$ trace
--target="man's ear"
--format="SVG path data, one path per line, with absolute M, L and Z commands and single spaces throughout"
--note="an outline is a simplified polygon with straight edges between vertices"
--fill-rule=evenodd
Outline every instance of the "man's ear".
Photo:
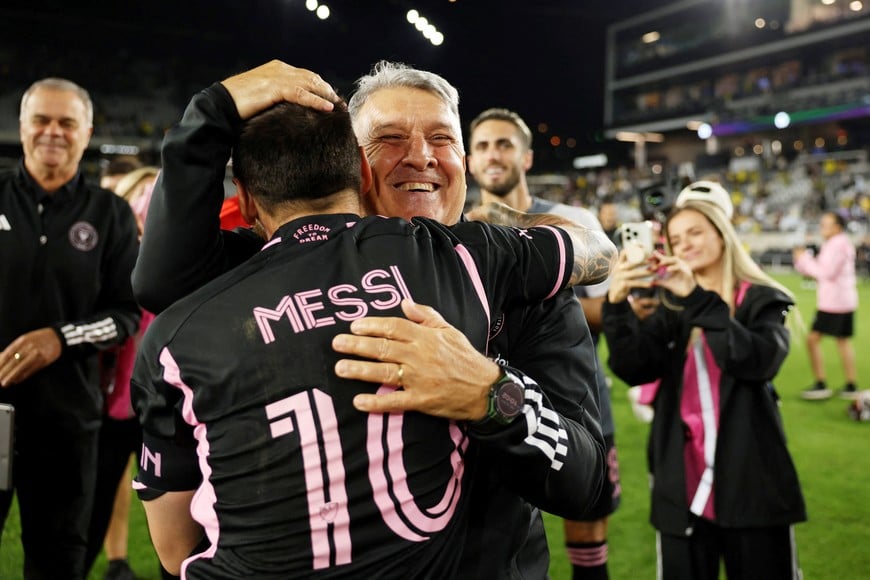
M 242 183 L 237 178 L 233 177 L 232 181 L 236 187 L 239 204 L 240 215 L 248 225 L 254 225 L 259 215 L 258 209 L 250 194 Z
M 373 177 L 371 167 L 369 162 L 362 147 L 359 147 L 359 151 L 361 158 L 361 183 L 360 194 L 365 194 L 369 192 L 373 185 Z
M 533 164 L 533 150 L 530 149 L 526 151 L 523 157 L 523 166 L 525 171 L 530 170 Z

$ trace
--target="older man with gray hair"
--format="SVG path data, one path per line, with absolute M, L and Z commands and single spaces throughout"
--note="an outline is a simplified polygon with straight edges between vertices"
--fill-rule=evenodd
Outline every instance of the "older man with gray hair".
M 20 509 L 25 578 L 83 578 L 87 531 L 93 498 L 97 444 L 103 400 L 98 380 L 97 350 L 121 343 L 137 329 L 140 314 L 132 293 L 130 278 L 138 248 L 136 223 L 128 204 L 110 192 L 86 182 L 78 167 L 92 135 L 93 106 L 87 91 L 66 79 L 48 78 L 34 83 L 24 94 L 21 104 L 20 133 L 24 156 L 17 167 L 0 175 L 0 280 L 0 401 L 15 408 L 15 460 L 12 486 L 0 492 L 0 522 L 5 522 L 15 489 Z
M 580 307 L 569 291 L 528 309 L 492 313 L 491 344 L 498 340 L 511 361 L 495 360 L 522 370 L 540 383 L 544 393 L 527 402 L 535 407 L 534 415 L 502 422 L 496 413 L 485 429 L 469 429 L 469 435 L 481 441 L 480 453 L 463 459 L 474 471 L 471 529 L 464 546 L 461 578 L 546 578 L 550 559 L 538 507 L 566 517 L 581 517 L 598 496 L 604 470 L 603 441 L 597 421 L 598 409 L 588 394 L 595 377 L 582 376 L 576 359 L 591 355 L 591 340 Z M 230 153 L 218 137 L 270 105 L 286 100 L 328 111 L 338 99 L 331 87 L 310 71 L 275 61 L 228 79 L 208 90 L 224 93 L 224 98 L 186 113 L 172 143 L 164 143 L 164 170 L 156 185 L 133 283 L 143 307 L 156 312 L 258 251 L 264 242 L 249 231 L 222 232 L 216 225 L 224 193 L 217 165 Z M 371 166 L 373 185 L 361 197 L 367 214 L 406 217 L 422 215 L 451 226 L 461 219 L 466 195 L 465 162 L 456 90 L 439 75 L 384 61 L 361 79 L 349 106 L 355 133 Z M 353 401 L 358 410 L 370 412 L 415 411 L 459 421 L 475 421 L 483 417 L 472 414 L 491 393 L 491 389 L 472 389 L 451 395 L 440 385 L 475 381 L 478 362 L 490 364 L 482 353 L 468 350 L 457 329 L 432 320 L 369 317 L 361 330 L 345 336 L 341 352 L 370 360 L 346 359 L 337 371 L 341 377 L 376 382 L 388 381 L 399 363 L 404 370 L 402 390 L 383 395 L 359 395 Z M 603 233 L 589 231 L 588 244 L 582 253 L 587 283 L 603 280 L 610 271 L 615 249 Z M 492 215 L 503 222 L 505 215 L 496 209 Z

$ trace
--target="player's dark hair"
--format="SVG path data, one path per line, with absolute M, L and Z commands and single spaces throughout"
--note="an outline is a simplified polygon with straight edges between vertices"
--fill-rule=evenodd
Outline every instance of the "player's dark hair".
M 349 116 L 345 107 L 337 105 L 333 111 L 325 112 L 289 103 L 280 103 L 249 119 L 244 125 L 235 143 L 232 154 L 233 174 L 267 209 L 288 201 L 323 198 L 345 189 L 361 190 L 360 154 Z

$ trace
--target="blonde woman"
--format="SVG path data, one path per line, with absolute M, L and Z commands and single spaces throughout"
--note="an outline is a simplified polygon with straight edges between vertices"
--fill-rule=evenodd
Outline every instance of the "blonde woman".
M 145 217 L 151 197 L 151 193 L 160 168 L 152 166 L 146 166 L 134 170 L 120 178 L 115 186 L 114 192 L 129 203 L 136 217 L 140 238 L 143 230 Z
M 723 559 L 728 578 L 799 579 L 792 524 L 806 520 L 805 505 L 794 465 L 787 449 L 772 381 L 787 355 L 790 337 L 784 320 L 795 299 L 788 290 L 765 274 L 751 259 L 736 234 L 730 220 L 733 208 L 723 187 L 707 182 L 692 184 L 682 192 L 665 226 L 666 250 L 637 265 L 622 254 L 613 275 L 602 315 L 612 371 L 630 385 L 662 379 L 655 397 L 648 452 L 652 496 L 651 521 L 657 532 L 658 578 L 717 580 Z M 641 322 L 627 300 L 633 288 L 660 287 L 662 306 Z
M 141 450 L 141 429 L 131 406 L 129 381 L 138 344 L 154 315 L 142 310 L 139 332 L 119 347 L 101 352 L 101 361 L 105 394 L 104 415 L 99 438 L 99 454 L 97 470 L 96 493 L 92 510 L 86 554 L 86 570 L 90 569 L 102 548 L 105 552 L 107 565 L 103 580 L 129 580 L 136 578 L 128 562 L 128 537 L 132 473 L 130 458 Z M 130 204 L 136 218 L 140 238 L 154 182 L 159 171 L 158 167 L 146 166 L 137 168 L 120 177 L 114 185 L 114 192 Z M 161 571 L 162 577 L 171 577 Z

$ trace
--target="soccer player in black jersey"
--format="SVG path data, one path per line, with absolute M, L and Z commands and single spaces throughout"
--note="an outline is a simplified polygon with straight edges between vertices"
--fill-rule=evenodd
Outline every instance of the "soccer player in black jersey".
M 603 474 L 603 443 L 596 419 L 598 410 L 587 395 L 592 379 L 578 361 L 595 355 L 582 312 L 570 292 L 562 292 L 543 304 L 493 313 L 489 338 L 510 355 L 511 364 L 541 381 L 543 391 L 537 393 L 550 436 L 534 433 L 531 426 L 520 420 L 487 433 L 469 432 L 483 447 L 477 462 L 487 466 L 475 473 L 469 536 L 462 551 L 461 578 L 546 578 L 549 556 L 538 507 L 565 517 L 580 517 L 597 496 Z M 216 225 L 223 197 L 223 160 L 229 156 L 235 129 L 243 121 L 270 104 L 285 100 L 327 110 L 337 98 L 331 88 L 314 73 L 275 61 L 218 83 L 194 98 L 180 123 L 167 135 L 163 151 L 163 172 L 157 184 L 134 280 L 137 296 L 147 308 L 157 311 L 258 251 L 263 241 L 246 231 L 221 232 Z M 464 158 L 455 89 L 438 75 L 385 62 L 361 81 L 352 118 L 376 177 L 364 200 L 364 210 L 371 214 L 412 216 L 419 213 L 451 225 L 460 219 L 465 195 Z M 406 338 L 405 347 L 391 352 L 395 360 L 339 370 L 346 376 L 381 372 L 383 380 L 395 380 L 399 361 L 403 363 L 406 390 L 355 402 L 359 407 L 396 405 L 433 415 L 459 419 L 487 404 L 486 359 L 460 339 L 462 334 L 428 310 L 404 314 L 421 324 L 397 326 L 394 336 Z M 607 239 L 590 237 L 583 260 L 588 284 L 608 272 L 614 249 Z M 473 381 L 477 387 L 448 391 L 438 385 Z M 368 329 L 354 325 L 353 333 L 365 333 Z
M 449 229 L 428 219 L 360 218 L 360 192 L 372 178 L 345 111 L 322 112 L 282 102 L 246 122 L 232 153 L 243 216 L 251 223 L 258 221 L 269 241 L 259 254 L 170 307 L 153 322 L 140 348 L 133 380 L 135 406 L 144 426 L 144 454 L 139 476 L 153 539 L 163 563 L 170 572 L 201 537 L 177 506 L 189 500 L 191 514 L 207 536 L 207 547 L 186 560 L 180 570 L 185 578 L 379 577 L 448 578 L 456 575 L 466 528 L 470 475 L 477 467 L 468 430 L 488 431 L 518 420 L 546 431 L 534 383 L 489 361 L 490 405 L 467 409 L 465 424 L 416 413 L 366 414 L 353 407 L 356 394 L 394 391 L 403 385 L 404 367 L 395 364 L 395 378 L 384 384 L 344 380 L 330 372 L 337 356 L 329 347 L 335 334 L 370 313 L 399 314 L 403 300 L 435 304 L 446 322 L 462 329 L 473 348 L 486 350 L 492 310 L 541 300 L 582 278 L 573 255 L 586 241 L 584 228 L 565 223 L 573 235 L 549 226 L 508 229 L 470 221 Z M 451 383 L 444 390 L 474 387 Z

